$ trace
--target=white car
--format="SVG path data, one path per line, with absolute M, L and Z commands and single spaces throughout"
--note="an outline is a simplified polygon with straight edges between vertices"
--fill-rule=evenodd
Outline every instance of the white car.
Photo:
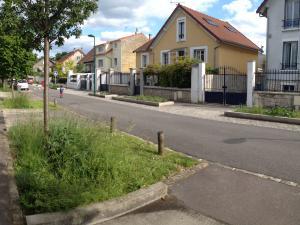
M 28 80 L 18 80 L 17 85 L 17 89 L 22 91 L 23 90 L 29 90 L 29 85 L 27 81 Z

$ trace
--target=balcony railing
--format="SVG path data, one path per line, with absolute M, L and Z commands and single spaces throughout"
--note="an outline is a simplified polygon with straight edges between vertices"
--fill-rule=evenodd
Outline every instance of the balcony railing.
M 289 19 L 283 20 L 283 27 L 284 29 L 295 28 L 300 28 L 300 18 L 296 19 Z

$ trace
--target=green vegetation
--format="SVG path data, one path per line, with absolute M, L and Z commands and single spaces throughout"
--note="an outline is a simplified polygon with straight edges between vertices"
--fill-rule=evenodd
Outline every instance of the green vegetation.
M 300 118 L 300 112 L 286 108 L 282 107 L 265 108 L 259 107 L 254 107 L 250 108 L 242 106 L 234 110 L 237 112 L 241 112 L 255 114 L 261 114 L 265 115 L 276 116 L 292 118 Z
M 2 101 L 0 101 L 0 108 L 11 109 L 42 109 L 43 107 L 43 102 L 40 100 L 31 100 L 27 94 L 22 94 L 16 94 L 16 96 L 12 98 L 7 98 Z M 57 107 L 53 105 L 52 103 L 49 105 L 51 109 L 55 109 Z
M 15 174 L 20 197 L 20 202 L 26 214 L 30 214 L 65 210 L 79 206 L 114 198 L 155 183 L 184 168 L 196 165 L 196 161 L 177 153 L 168 152 L 163 156 L 159 156 L 155 146 L 134 137 L 118 132 L 111 134 L 107 126 L 90 121 L 76 119 L 66 116 L 61 116 L 50 121 L 50 130 L 48 138 L 44 139 L 42 121 L 36 120 L 18 124 L 10 129 L 9 136 L 15 153 Z
M 155 75 L 159 76 L 158 83 L 156 84 L 157 86 L 168 87 L 186 88 L 190 88 L 191 86 L 191 73 L 192 65 L 198 63 L 198 61 L 193 59 L 187 58 L 179 58 L 176 63 L 168 65 L 161 66 L 159 65 L 150 65 L 145 69 L 144 74 L 147 76 Z
M 54 83 L 49 83 L 49 88 L 52 89 L 57 90 L 58 87 L 59 89 L 59 85 Z
M 8 86 L 4 86 L 0 85 L 0 92 L 10 92 L 11 90 L 12 89 Z
M 131 99 L 145 101 L 158 103 L 160 102 L 164 102 L 168 101 L 167 99 L 159 96 L 145 96 L 141 95 L 139 96 L 126 96 L 126 98 L 130 98 Z

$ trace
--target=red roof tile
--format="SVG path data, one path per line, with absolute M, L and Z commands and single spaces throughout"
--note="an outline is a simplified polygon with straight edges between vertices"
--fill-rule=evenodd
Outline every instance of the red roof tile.
M 57 61 L 57 63 L 62 63 L 72 56 L 78 51 L 82 53 L 84 55 L 85 55 L 83 51 L 80 49 L 75 49 L 74 51 L 70 52 L 66 55 L 62 57 L 62 58 Z
M 147 51 L 153 42 L 154 39 L 152 39 L 150 40 L 135 50 L 134 52 L 143 52 Z

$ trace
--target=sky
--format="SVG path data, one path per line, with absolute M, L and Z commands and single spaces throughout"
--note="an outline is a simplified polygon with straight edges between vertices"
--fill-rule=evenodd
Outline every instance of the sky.
M 256 12 L 256 10 L 263 0 L 175 0 L 99 0 L 99 7 L 97 12 L 84 22 L 82 36 L 78 39 L 73 37 L 65 41 L 65 45 L 59 48 L 54 46 L 51 52 L 52 57 L 58 52 L 67 51 L 71 51 L 75 48 L 83 48 L 84 52 L 89 51 L 93 45 L 93 39 L 87 36 L 90 34 L 96 35 L 97 44 L 110 40 L 116 39 L 134 33 L 138 28 L 138 32 L 142 32 L 146 35 L 150 34 L 155 36 L 177 5 L 175 1 L 184 5 L 214 17 L 227 21 L 260 47 L 265 46 L 266 26 L 266 18 L 261 18 Z

